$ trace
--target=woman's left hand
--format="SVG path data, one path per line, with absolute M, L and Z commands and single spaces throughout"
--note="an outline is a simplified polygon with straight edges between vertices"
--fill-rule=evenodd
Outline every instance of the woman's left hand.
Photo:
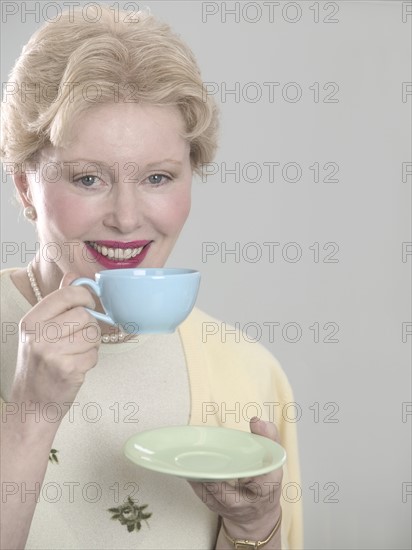
M 283 471 L 281 468 L 264 475 L 240 479 L 233 483 L 223 482 L 189 482 L 196 494 L 209 509 L 222 517 L 228 534 L 234 539 L 264 540 L 271 533 L 280 515 L 280 500 Z M 269 422 L 252 418 L 250 422 L 250 429 L 252 433 L 264 436 L 279 442 L 276 426 Z M 223 540 L 221 534 L 218 540 Z

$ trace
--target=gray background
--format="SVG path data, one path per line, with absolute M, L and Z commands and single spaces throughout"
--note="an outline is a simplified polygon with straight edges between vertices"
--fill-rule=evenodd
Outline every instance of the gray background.
M 402 418 L 402 409 L 410 400 L 410 336 L 402 337 L 402 327 L 410 331 L 410 255 L 402 257 L 402 243 L 410 242 L 410 214 L 411 176 L 402 179 L 402 163 L 410 163 L 411 94 L 402 100 L 402 82 L 411 82 L 410 17 L 403 22 L 401 9 L 412 11 L 411 2 L 281 2 L 273 7 L 273 22 L 265 2 L 179 2 L 119 2 L 119 7 L 149 5 L 153 13 L 171 24 L 188 41 L 197 56 L 205 81 L 213 82 L 219 91 L 240 84 L 240 97 L 217 94 L 222 110 L 221 144 L 214 171 L 207 181 L 194 180 L 192 214 L 167 265 L 198 268 L 203 275 L 198 305 L 213 316 L 246 329 L 246 339 L 255 336 L 281 361 L 294 389 L 297 406 L 285 412 L 292 419 L 297 410 L 304 500 L 305 546 L 314 549 L 409 548 L 411 544 L 410 517 L 412 496 L 401 493 L 411 491 L 410 452 L 411 415 Z M 12 181 L 3 178 L 1 189 L 2 267 L 26 265 L 36 239 L 32 229 L 11 205 Z M 23 2 L 2 2 L 18 6 L 18 14 L 2 19 L 2 82 L 26 40 L 42 20 L 42 9 L 51 2 L 29 2 L 39 6 L 38 17 L 28 14 L 22 23 Z M 327 162 L 337 165 L 336 182 L 329 182 Z M 229 170 L 239 163 L 240 179 L 224 173 L 224 162 Z M 333 102 L 327 102 L 331 82 L 339 86 Z M 279 82 L 272 99 L 264 82 Z M 271 182 L 267 163 L 279 162 Z M 300 181 L 292 181 L 297 173 L 289 163 L 296 163 L 302 172 Z M 217 324 L 214 338 L 223 337 L 225 325 Z M 318 162 L 320 181 L 315 182 L 313 164 Z M 16 243 L 16 253 L 5 256 L 10 243 Z M 217 254 L 204 256 L 205 246 L 213 247 Z M 225 9 L 237 9 L 240 17 L 224 13 Z M 310 87 L 319 82 L 319 100 Z M 277 242 L 271 258 L 267 242 Z M 296 82 L 303 95 L 294 102 L 296 86 Z M 252 102 L 257 89 L 263 93 L 259 101 Z M 223 253 L 238 246 L 239 255 Z M 219 10 L 215 15 L 205 16 L 205 10 Z M 267 323 L 277 323 L 271 336 Z M 56 13 L 49 5 L 46 17 Z

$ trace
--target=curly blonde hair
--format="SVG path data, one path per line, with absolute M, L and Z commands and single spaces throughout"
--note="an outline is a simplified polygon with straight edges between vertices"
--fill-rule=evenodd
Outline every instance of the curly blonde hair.
M 2 109 L 3 127 L 1 153 L 3 162 L 15 163 L 20 166 L 35 159 L 38 153 L 49 144 L 60 148 L 67 143 L 71 124 L 81 113 L 103 103 L 124 101 L 177 107 L 183 116 L 186 132 L 184 136 L 189 141 L 192 168 L 199 173 L 202 165 L 212 161 L 217 147 L 218 114 L 216 105 L 212 97 L 206 93 L 196 61 L 190 49 L 169 27 L 146 12 L 137 12 L 134 16 L 128 12 L 119 12 L 121 17 L 115 20 L 113 12 L 108 7 L 91 5 L 88 11 L 95 10 L 96 17 L 84 18 L 81 8 L 62 13 L 59 19 L 49 22 L 32 35 L 11 72 Z

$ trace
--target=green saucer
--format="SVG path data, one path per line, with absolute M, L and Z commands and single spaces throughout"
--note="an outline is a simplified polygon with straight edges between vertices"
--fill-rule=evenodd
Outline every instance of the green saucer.
M 198 481 L 228 480 L 261 475 L 282 467 L 286 459 L 286 452 L 279 444 L 265 437 L 247 432 L 221 427 L 187 426 L 177 426 L 160 428 L 138 433 L 129 438 L 124 446 L 124 453 L 126 457 L 136 464 L 150 470 Z

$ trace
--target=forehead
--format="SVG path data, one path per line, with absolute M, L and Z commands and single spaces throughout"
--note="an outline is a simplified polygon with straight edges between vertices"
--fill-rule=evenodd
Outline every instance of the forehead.
M 183 117 L 178 109 L 173 106 L 162 106 L 132 103 L 110 103 L 94 107 L 79 115 L 71 124 L 69 139 L 65 148 L 58 149 L 52 148 L 46 152 L 47 156 L 57 157 L 76 156 L 99 158 L 109 163 L 118 160 L 136 159 L 140 158 L 155 162 L 158 155 L 177 156 L 181 160 L 189 151 L 189 146 L 184 136 L 185 129 Z

